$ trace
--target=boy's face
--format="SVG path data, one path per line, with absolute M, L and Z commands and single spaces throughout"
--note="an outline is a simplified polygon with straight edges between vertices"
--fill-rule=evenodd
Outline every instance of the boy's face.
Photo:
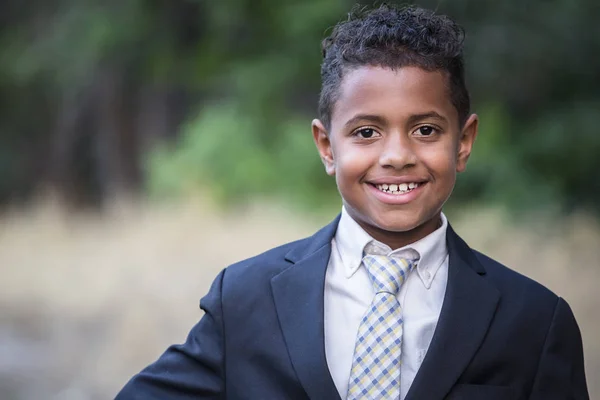
M 434 231 L 438 227 L 440 211 L 454 188 L 457 172 L 464 171 L 477 131 L 477 115 L 471 115 L 462 130 L 459 125 L 458 112 L 451 102 L 447 79 L 443 72 L 429 72 L 417 67 L 403 67 L 396 70 L 371 66 L 364 66 L 347 73 L 342 80 L 339 98 L 333 106 L 329 133 L 319 119 L 313 121 L 313 135 L 328 174 L 334 176 L 347 211 L 371 236 L 395 248 L 409 244 Z

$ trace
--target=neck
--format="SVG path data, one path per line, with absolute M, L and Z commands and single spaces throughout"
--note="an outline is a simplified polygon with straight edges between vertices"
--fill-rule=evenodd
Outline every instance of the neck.
M 424 223 L 408 231 L 397 232 L 384 230 L 375 226 L 371 226 L 357 220 L 357 223 L 371 236 L 376 240 L 385 244 L 393 250 L 409 245 L 425 237 L 433 232 L 442 225 L 441 213 L 438 214 Z

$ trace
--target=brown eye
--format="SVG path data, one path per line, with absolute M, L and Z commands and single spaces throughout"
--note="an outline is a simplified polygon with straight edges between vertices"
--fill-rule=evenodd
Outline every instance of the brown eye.
M 357 134 L 364 138 L 371 138 L 373 137 L 375 133 L 374 129 L 368 128 L 364 128 L 357 131 Z
M 419 134 L 423 136 L 428 136 L 432 135 L 435 131 L 435 130 L 433 127 L 429 126 L 423 126 L 418 129 Z

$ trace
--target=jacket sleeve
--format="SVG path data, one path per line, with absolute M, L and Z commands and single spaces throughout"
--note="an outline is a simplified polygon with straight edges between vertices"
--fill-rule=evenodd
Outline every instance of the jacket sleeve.
M 161 357 L 132 378 L 117 396 L 115 400 L 129 400 L 140 399 L 147 400 L 170 399 L 174 400 L 195 399 L 219 399 L 225 397 L 224 388 L 224 328 L 222 310 L 221 294 L 224 271 L 222 271 L 214 281 L 209 292 L 200 302 L 200 307 L 206 313 L 190 332 L 185 343 L 169 347 Z
M 563 299 L 559 298 L 556 305 L 553 318 L 546 336 L 545 343 L 539 361 L 538 367 L 531 394 L 530 400 L 550 400 L 554 399 L 567 400 L 588 400 L 589 396 L 586 384 L 582 340 L 580 331 L 570 307 Z

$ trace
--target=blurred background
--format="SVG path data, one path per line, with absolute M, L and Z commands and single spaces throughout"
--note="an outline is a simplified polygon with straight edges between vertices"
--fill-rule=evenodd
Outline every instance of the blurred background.
M 355 2 L 344 0 L 168 0 L 3 0 L 0 4 L 0 322 L 0 399 L 111 399 L 130 376 L 155 359 L 171 343 L 183 341 L 189 329 L 202 316 L 197 304 L 216 274 L 228 264 L 282 243 L 309 235 L 336 215 L 341 205 L 333 182 L 324 172 L 311 139 L 310 121 L 315 115 L 319 88 L 320 42 L 336 22 L 344 18 Z M 476 248 L 550 287 L 571 304 L 582 330 L 590 395 L 600 399 L 600 296 L 598 292 L 600 249 L 600 23 L 600 4 L 595 0 L 441 0 L 416 2 L 457 19 L 467 30 L 466 54 L 468 82 L 482 125 L 468 171 L 462 175 L 446 211 L 458 232 Z

